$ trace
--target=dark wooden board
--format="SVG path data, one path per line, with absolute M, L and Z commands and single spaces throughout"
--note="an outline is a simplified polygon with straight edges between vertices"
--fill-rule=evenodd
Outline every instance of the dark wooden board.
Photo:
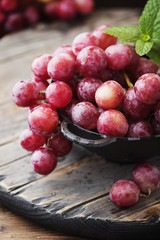
M 0 201 L 14 211 L 38 223 L 45 225 L 49 228 L 79 236 L 102 239 L 127 239 L 132 236 L 138 236 L 153 237 L 153 233 L 160 233 L 160 190 L 153 192 L 148 200 L 141 198 L 137 204 L 127 209 L 120 209 L 113 205 L 109 199 L 109 192 L 112 185 L 117 179 L 130 179 L 132 170 L 134 164 L 119 164 L 110 162 L 100 156 L 94 155 L 80 147 L 75 145 L 71 153 L 66 157 L 59 160 L 56 170 L 51 174 L 45 177 L 34 173 L 31 168 L 30 161 L 31 154 L 22 149 L 19 144 L 19 136 L 22 130 L 27 127 L 26 109 L 16 107 L 12 101 L 11 96 L 11 90 L 14 84 L 19 80 L 29 78 L 32 74 L 30 68 L 31 63 L 34 58 L 42 53 L 49 53 L 53 52 L 55 48 L 62 44 L 71 44 L 75 36 L 79 33 L 86 31 L 91 31 L 101 24 L 109 24 L 114 25 L 125 24 L 137 24 L 139 17 L 139 10 L 122 9 L 108 10 L 96 10 L 90 17 L 80 22 L 69 23 L 57 22 L 49 26 L 40 25 L 35 29 L 31 29 L 8 36 L 4 37 L 0 43 L 0 87 L 1 91 L 0 98 L 0 160 Z M 160 162 L 158 158 L 151 161 L 160 167 Z

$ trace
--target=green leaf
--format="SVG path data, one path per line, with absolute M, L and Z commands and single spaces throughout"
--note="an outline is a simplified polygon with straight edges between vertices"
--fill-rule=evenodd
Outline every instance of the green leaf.
M 153 32 L 153 22 L 151 17 L 147 15 L 144 15 L 140 18 L 139 27 L 142 34 L 143 37 L 144 35 L 143 39 L 145 42 L 145 38 L 147 42 L 151 37 Z
M 160 32 L 153 32 L 152 41 L 154 41 L 156 43 L 160 44 Z
M 148 1 L 145 6 L 141 16 L 147 15 L 152 19 L 153 27 L 153 31 L 159 32 L 160 30 L 160 0 L 148 0 Z
M 151 49 L 153 45 L 153 42 L 149 41 L 146 42 L 140 39 L 136 41 L 136 44 L 135 49 L 137 53 L 141 56 L 142 56 L 148 53 Z
M 130 25 L 132 26 L 115 26 L 104 29 L 103 32 L 104 32 L 111 35 L 115 36 L 121 39 L 126 42 L 131 42 L 135 43 L 140 37 L 140 32 L 138 26 Z
M 157 15 L 160 9 L 160 0 L 148 0 L 141 15 L 141 16 L 146 15 L 147 15 L 151 18 L 152 18 L 153 23 L 157 17 Z

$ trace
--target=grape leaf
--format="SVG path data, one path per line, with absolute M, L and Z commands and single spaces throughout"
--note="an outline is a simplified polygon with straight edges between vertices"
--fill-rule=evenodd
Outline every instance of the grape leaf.
M 136 44 L 135 49 L 137 53 L 141 56 L 142 56 L 148 53 L 151 49 L 153 45 L 153 42 L 152 41 L 148 41 L 146 42 L 140 39 L 136 41 Z
M 140 37 L 140 32 L 138 26 L 130 25 L 132 26 L 115 26 L 104 29 L 103 32 L 104 32 L 108 34 L 113 35 L 121 39 L 126 42 L 131 42 L 135 43 Z

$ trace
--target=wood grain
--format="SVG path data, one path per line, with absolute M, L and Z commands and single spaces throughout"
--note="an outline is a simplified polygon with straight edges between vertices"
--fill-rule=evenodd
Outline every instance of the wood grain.
M 52 53 L 56 47 L 62 44 L 71 44 L 75 36 L 79 33 L 86 31 L 91 31 L 100 25 L 105 23 L 113 25 L 126 24 L 137 24 L 139 16 L 139 10 L 122 9 L 108 10 L 104 9 L 95 11 L 89 18 L 79 22 L 70 23 L 58 22 L 48 26 L 40 25 L 36 28 L 27 30 L 19 33 L 4 37 L 0 44 L 0 87 L 1 91 L 0 98 L 0 137 L 0 201 L 10 209 L 36 222 L 53 229 L 73 235 L 101 239 L 129 239 L 127 237 L 145 234 L 145 239 L 153 236 L 153 232 L 160 232 L 160 189 L 152 194 L 148 200 L 141 198 L 137 204 L 127 209 L 120 209 L 113 205 L 109 199 L 109 192 L 112 185 L 116 180 L 124 178 L 130 179 L 134 164 L 119 164 L 108 161 L 97 155 L 94 155 L 80 147 L 75 145 L 71 153 L 66 158 L 60 158 L 56 170 L 51 174 L 45 177 L 34 173 L 31 168 L 30 163 L 30 158 L 31 154 L 22 149 L 19 144 L 19 136 L 22 130 L 27 127 L 27 110 L 15 106 L 11 98 L 11 89 L 16 82 L 22 79 L 26 79 L 32 76 L 30 66 L 35 56 L 48 52 Z M 160 167 L 160 163 L 159 159 L 153 159 L 153 163 Z

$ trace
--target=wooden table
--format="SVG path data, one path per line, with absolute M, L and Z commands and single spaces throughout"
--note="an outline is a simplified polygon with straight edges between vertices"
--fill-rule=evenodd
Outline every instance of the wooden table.
M 88 18 L 70 23 L 56 22 L 51 25 L 45 25 L 41 24 L 34 29 L 29 29 L 3 38 L 0 43 L 0 123 L 0 200 L 7 208 L 32 220 L 53 229 L 57 230 L 62 233 L 53 232 L 14 214 L 1 205 L 0 208 L 0 233 L 1 239 L 76 239 L 80 236 L 101 239 L 120 239 L 120 232 L 126 233 L 130 230 L 134 236 L 143 226 L 144 222 L 146 233 L 154 231 L 159 224 L 160 206 L 160 190 L 153 193 L 147 202 L 143 199 L 135 206 L 125 210 L 116 208 L 110 201 L 108 195 L 110 188 L 115 181 L 123 177 L 129 179 L 134 165 L 119 165 L 107 161 L 98 156 L 85 151 L 81 148 L 75 146 L 72 152 L 64 159 L 60 160 L 55 172 L 46 177 L 41 176 L 33 173 L 30 164 L 30 154 L 20 147 L 19 142 L 20 133 L 27 127 L 26 109 L 18 108 L 13 102 L 11 98 L 11 92 L 12 88 L 17 81 L 29 78 L 32 74 L 30 69 L 31 63 L 35 57 L 43 53 L 51 53 L 59 46 L 63 44 L 71 44 L 75 36 L 80 33 L 86 31 L 92 31 L 98 26 L 102 24 L 120 25 L 133 24 L 138 24 L 140 10 L 136 9 L 115 9 L 111 10 L 104 9 L 97 10 Z M 66 235 L 62 232 L 70 233 L 70 236 Z M 154 161 L 159 166 L 159 160 Z M 78 237 L 72 237 L 71 235 L 78 235 Z

